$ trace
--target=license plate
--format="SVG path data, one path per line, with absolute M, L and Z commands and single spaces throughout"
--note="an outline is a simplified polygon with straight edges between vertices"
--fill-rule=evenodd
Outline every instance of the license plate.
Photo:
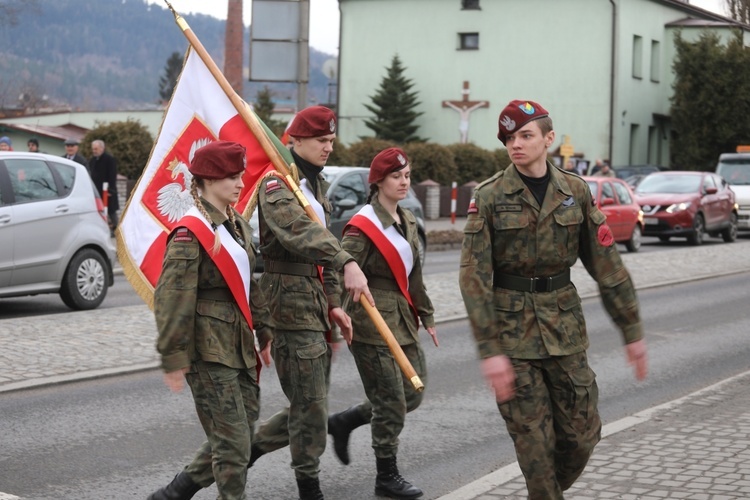
M 645 218 L 644 219 L 644 223 L 647 225 L 658 225 L 659 223 L 659 218 L 647 217 Z

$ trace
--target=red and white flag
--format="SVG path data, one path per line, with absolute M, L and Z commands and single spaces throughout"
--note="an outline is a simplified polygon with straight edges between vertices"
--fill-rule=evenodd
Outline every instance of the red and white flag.
M 248 126 L 198 54 L 191 47 L 188 51 L 182 71 L 167 109 L 148 162 L 126 206 L 117 230 L 118 258 L 130 283 L 149 306 L 153 307 L 153 292 L 159 277 L 168 236 L 176 223 L 194 205 L 190 192 L 192 176 L 187 169 L 196 150 L 212 141 L 219 140 L 235 141 L 245 146 L 247 153 L 247 167 L 243 178 L 245 187 L 235 208 L 242 213 L 250 199 L 257 182 L 263 174 L 273 169 L 273 165 Z M 264 125 L 267 136 L 288 163 L 292 163 L 290 153 Z

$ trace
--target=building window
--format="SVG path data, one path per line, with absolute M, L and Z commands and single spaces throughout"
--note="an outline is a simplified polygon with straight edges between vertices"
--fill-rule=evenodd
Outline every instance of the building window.
M 462 10 L 480 10 L 479 0 L 461 0 L 462 8 Z
M 479 33 L 459 33 L 459 50 L 479 50 Z
M 642 37 L 634 34 L 633 41 L 632 66 L 632 76 L 639 79 L 642 78 L 642 58 L 643 48 Z
M 639 153 L 639 124 L 631 124 L 630 127 L 629 159 L 628 161 L 630 165 L 642 163 L 640 160 L 641 155 Z
M 652 40 L 651 45 L 651 57 L 650 78 L 652 82 L 660 82 L 660 42 L 658 41 Z

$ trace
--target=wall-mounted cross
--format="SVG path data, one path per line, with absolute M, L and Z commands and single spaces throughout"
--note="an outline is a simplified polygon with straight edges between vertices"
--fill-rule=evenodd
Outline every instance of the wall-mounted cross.
M 469 98 L 470 91 L 469 86 L 469 81 L 463 81 L 462 99 L 455 101 L 442 101 L 442 107 L 451 108 L 459 113 L 459 120 L 460 143 L 464 144 L 468 142 L 468 138 L 470 113 L 476 109 L 489 107 L 489 101 L 470 101 Z

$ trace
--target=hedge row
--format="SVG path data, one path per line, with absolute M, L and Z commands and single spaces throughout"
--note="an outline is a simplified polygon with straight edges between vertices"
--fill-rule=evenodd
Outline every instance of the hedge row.
M 444 185 L 448 185 L 455 180 L 460 185 L 472 181 L 482 181 L 510 164 L 510 160 L 506 149 L 486 150 L 473 144 L 454 144 L 446 146 L 433 143 L 408 143 L 401 146 L 408 156 L 413 166 L 412 179 L 415 183 L 430 179 Z M 372 138 L 366 138 L 347 147 L 339 142 L 334 145 L 334 150 L 328 161 L 329 165 L 369 166 L 375 155 L 383 149 L 398 145 L 383 140 Z

